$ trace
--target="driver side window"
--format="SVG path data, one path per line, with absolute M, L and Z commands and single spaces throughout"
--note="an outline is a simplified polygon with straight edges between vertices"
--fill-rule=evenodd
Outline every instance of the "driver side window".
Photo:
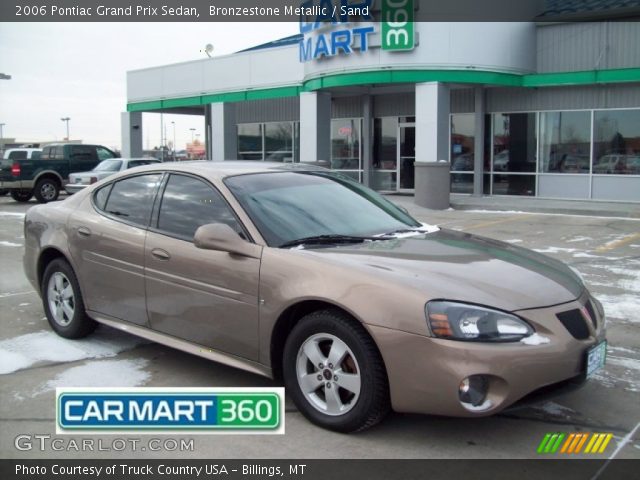
M 163 232 L 187 241 L 192 241 L 196 230 L 203 225 L 213 223 L 223 223 L 228 225 L 243 238 L 247 238 L 242 227 L 232 211 L 220 193 L 203 181 L 193 177 L 183 175 L 171 174 L 162 198 L 160 208 L 157 228 Z

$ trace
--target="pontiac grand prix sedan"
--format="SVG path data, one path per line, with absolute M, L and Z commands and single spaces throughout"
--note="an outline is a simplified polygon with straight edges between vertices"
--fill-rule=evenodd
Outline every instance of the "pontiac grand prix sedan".
M 99 322 L 209 359 L 282 380 L 300 411 L 313 423 L 341 432 L 361 430 L 379 422 L 389 410 L 467 417 L 492 415 L 535 391 L 582 381 L 603 364 L 606 352 L 604 316 L 601 304 L 591 296 L 576 273 L 559 261 L 510 244 L 422 224 L 375 192 L 328 170 L 297 164 L 237 162 L 190 162 L 150 165 L 121 172 L 55 204 L 34 206 L 25 216 L 25 274 L 40 293 L 51 328 L 66 338 L 86 337 Z

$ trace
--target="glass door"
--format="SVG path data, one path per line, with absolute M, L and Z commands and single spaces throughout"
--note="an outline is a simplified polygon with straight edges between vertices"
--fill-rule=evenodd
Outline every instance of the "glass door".
M 415 187 L 415 175 L 414 171 L 415 153 L 415 123 L 399 123 L 398 128 L 397 157 L 398 158 L 397 167 L 397 190 L 401 192 L 404 191 L 413 191 Z

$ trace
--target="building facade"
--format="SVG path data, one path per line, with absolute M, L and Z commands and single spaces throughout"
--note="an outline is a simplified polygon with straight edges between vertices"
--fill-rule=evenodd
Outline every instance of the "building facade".
M 640 22 L 603 18 L 588 22 L 412 23 L 401 39 L 405 45 L 389 45 L 388 29 L 379 22 L 330 23 L 307 29 L 300 35 L 227 56 L 127 72 L 128 107 L 122 118 L 123 154 L 136 156 L 142 149 L 142 112 L 184 113 L 205 116 L 207 155 L 212 160 L 244 159 L 257 161 L 318 162 L 383 192 L 413 192 L 415 188 L 414 162 L 451 162 L 451 192 L 481 195 L 522 195 L 549 198 L 608 200 L 640 202 Z

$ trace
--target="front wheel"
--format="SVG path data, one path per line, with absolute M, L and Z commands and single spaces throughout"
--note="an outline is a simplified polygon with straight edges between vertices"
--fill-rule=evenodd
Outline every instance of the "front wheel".
M 71 266 L 64 260 L 59 258 L 52 261 L 45 270 L 42 282 L 42 296 L 45 312 L 50 325 L 57 334 L 66 338 L 80 338 L 86 336 L 95 330 L 97 323 L 86 315 L 84 303 L 76 276 Z
M 32 198 L 33 194 L 34 193 L 30 190 L 16 189 L 12 189 L 10 193 L 13 200 L 23 203 L 27 202 Z
M 46 203 L 57 200 L 60 192 L 60 188 L 58 183 L 56 180 L 49 178 L 45 178 L 38 181 L 34 189 L 35 196 L 39 203 Z
M 390 410 L 389 391 L 385 367 L 377 347 L 362 325 L 339 311 L 327 310 L 312 313 L 301 319 L 288 337 L 285 345 L 283 371 L 286 388 L 301 413 L 312 422 L 327 429 L 345 433 L 364 430 L 380 422 Z

